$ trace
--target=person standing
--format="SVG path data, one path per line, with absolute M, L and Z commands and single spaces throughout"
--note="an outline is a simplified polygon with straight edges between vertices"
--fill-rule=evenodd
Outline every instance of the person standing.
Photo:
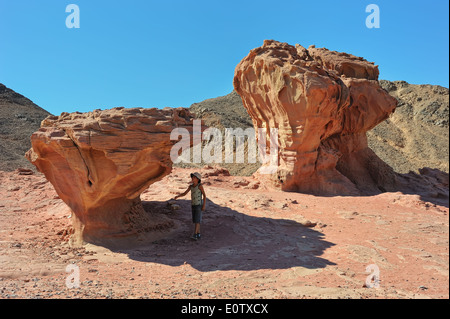
M 201 177 L 200 173 L 195 172 L 190 174 L 192 180 L 192 184 L 190 184 L 187 190 L 183 193 L 178 195 L 173 198 L 175 200 L 186 195 L 187 193 L 191 192 L 192 220 L 194 224 L 194 233 L 192 238 L 196 240 L 201 239 L 200 226 L 202 219 L 202 213 L 205 209 L 206 201 L 206 195 L 202 184 L 201 183 Z

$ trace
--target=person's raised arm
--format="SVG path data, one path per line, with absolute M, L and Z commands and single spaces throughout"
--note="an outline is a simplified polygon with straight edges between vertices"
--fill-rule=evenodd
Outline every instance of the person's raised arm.
M 190 189 L 190 185 L 187 190 L 183 193 L 175 196 L 173 199 L 175 200 L 180 197 L 182 197 L 189 193 Z

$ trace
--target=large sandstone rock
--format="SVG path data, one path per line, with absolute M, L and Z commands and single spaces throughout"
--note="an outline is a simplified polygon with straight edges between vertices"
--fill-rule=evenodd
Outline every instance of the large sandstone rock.
M 236 67 L 234 81 L 235 89 L 242 99 L 245 107 L 252 118 L 255 128 L 277 128 L 279 152 L 278 157 L 279 165 L 275 173 L 265 177 L 283 190 L 329 195 L 349 195 L 366 194 L 395 189 L 396 176 L 392 169 L 375 155 L 368 147 L 366 132 L 389 117 L 396 107 L 397 101 L 381 88 L 378 82 L 378 67 L 362 58 L 347 54 L 311 47 L 307 49 L 299 45 L 293 46 L 275 41 L 265 40 L 263 46 L 252 50 Z M 269 135 L 266 144 L 270 146 Z
M 76 237 L 89 242 L 95 242 L 111 238 L 122 237 L 151 230 L 159 226 L 145 213 L 139 195 L 151 184 L 161 179 L 171 171 L 172 163 L 170 156 L 170 150 L 175 141 L 170 141 L 170 132 L 177 127 L 183 127 L 191 131 L 193 117 L 187 109 L 180 108 L 174 109 L 115 108 L 103 111 L 97 110 L 87 113 L 63 113 L 59 116 L 50 116 L 43 120 L 40 129 L 31 136 L 32 148 L 25 155 L 46 177 L 53 185 L 59 196 L 72 210 L 75 214 Z

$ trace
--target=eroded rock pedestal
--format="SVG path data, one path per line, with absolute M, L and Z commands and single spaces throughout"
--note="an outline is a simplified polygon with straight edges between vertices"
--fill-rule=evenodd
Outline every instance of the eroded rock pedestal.
M 377 81 L 379 73 L 377 66 L 361 58 L 348 54 L 311 47 L 307 49 L 299 45 L 293 46 L 275 41 L 266 40 L 263 46 L 252 50 L 238 65 L 235 70 L 234 85 L 253 121 L 255 128 L 278 128 L 279 165 L 275 173 L 259 177 L 268 179 L 283 190 L 303 192 L 326 195 L 350 195 L 369 194 L 394 189 L 396 182 L 396 175 L 391 168 L 376 156 L 368 146 L 366 132 L 389 117 L 396 107 L 397 101 L 381 88 Z M 266 146 L 270 147 L 270 137 L 267 133 Z
M 52 184 L 60 197 L 74 212 L 75 237 L 79 241 L 96 242 L 111 238 L 123 237 L 151 230 L 159 225 L 146 214 L 142 206 L 140 195 L 147 187 L 170 173 L 172 165 L 170 150 L 175 141 L 170 141 L 170 134 L 173 129 L 179 127 L 192 131 L 193 116 L 184 108 L 173 109 L 115 108 L 110 110 L 97 110 L 87 113 L 63 113 L 59 116 L 50 116 L 43 121 L 40 129 L 31 136 L 32 148 L 25 155 L 46 177 Z

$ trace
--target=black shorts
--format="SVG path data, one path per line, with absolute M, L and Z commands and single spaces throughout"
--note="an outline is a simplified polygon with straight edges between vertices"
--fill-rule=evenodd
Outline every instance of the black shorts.
M 202 218 L 202 214 L 201 205 L 193 205 L 192 208 L 192 219 L 193 223 L 201 223 Z

